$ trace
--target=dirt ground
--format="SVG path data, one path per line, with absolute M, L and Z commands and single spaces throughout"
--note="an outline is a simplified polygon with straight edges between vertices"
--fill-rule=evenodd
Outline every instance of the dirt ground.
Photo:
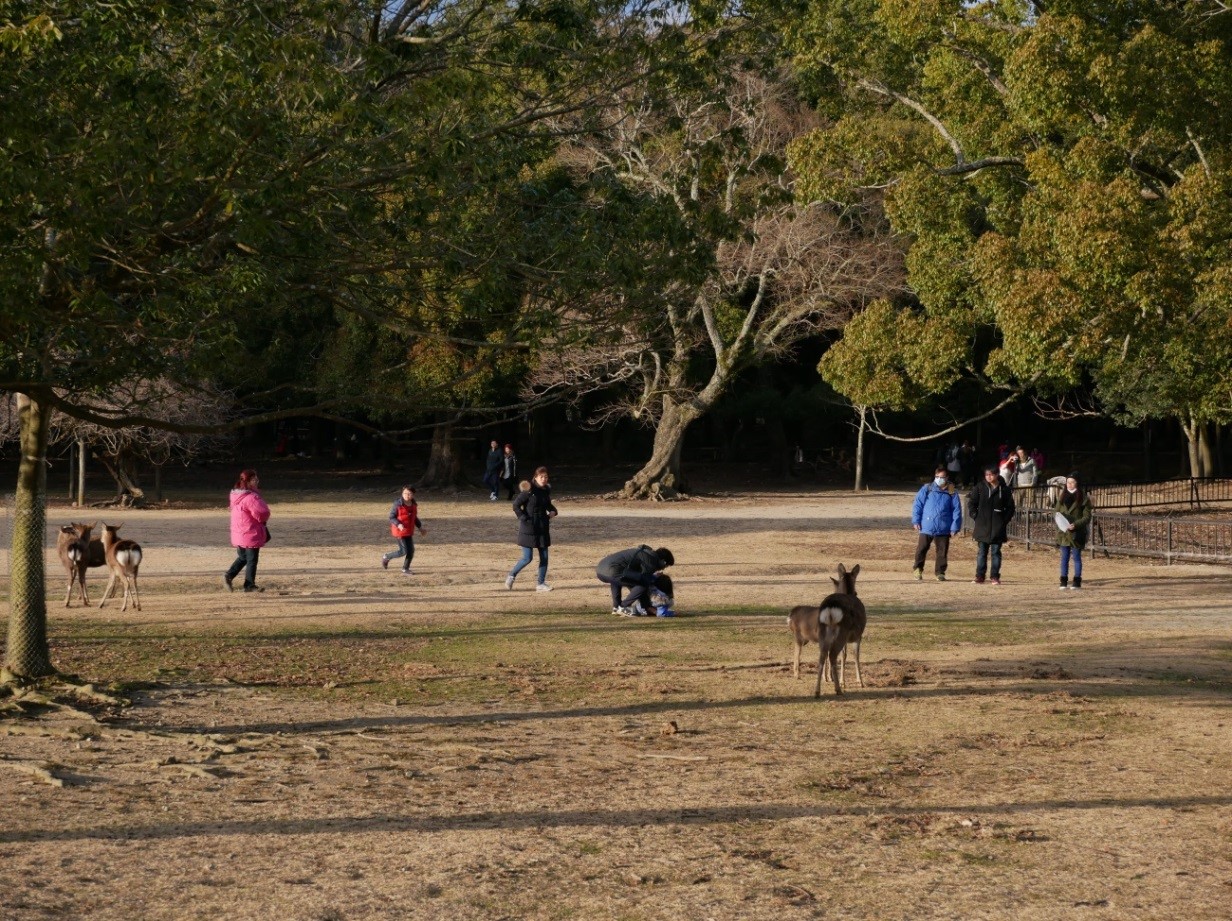
M 1055 553 L 1006 547 L 1003 586 L 972 585 L 974 544 L 956 541 L 947 582 L 912 580 L 908 492 L 815 492 L 651 505 L 558 495 L 548 594 L 533 591 L 533 567 L 507 592 L 502 581 L 515 556 L 513 519 L 505 502 L 421 496 L 427 536 L 419 540 L 412 578 L 379 568 L 391 490 L 333 495 L 270 493 L 274 541 L 261 555 L 259 596 L 224 590 L 228 525 L 224 508 L 124 512 L 123 534 L 144 544 L 143 610 L 63 608 L 64 578 L 48 553 L 50 632 L 56 666 L 132 702 L 126 707 L 25 705 L 0 717 L 0 915 L 9 919 L 384 919 L 1229 918 L 1232 899 L 1232 576 L 1226 568 L 1088 558 L 1083 592 L 1058 592 Z M 848 668 L 848 694 L 812 699 L 813 671 L 792 680 L 786 610 L 821 599 L 836 562 L 861 563 L 860 593 L 869 610 L 861 689 Z M 604 553 L 645 542 L 674 550 L 679 618 L 618 619 L 592 569 Z M 89 582 L 96 605 L 105 581 L 93 570 Z M 52 509 L 49 529 L 74 516 Z

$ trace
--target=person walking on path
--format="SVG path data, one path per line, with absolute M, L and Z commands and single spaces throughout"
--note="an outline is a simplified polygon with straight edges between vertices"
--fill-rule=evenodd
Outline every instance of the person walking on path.
M 505 588 L 512 590 L 517 574 L 531 562 L 533 553 L 537 548 L 539 556 L 536 591 L 551 591 L 552 587 L 546 580 L 551 542 L 550 533 L 550 522 L 558 513 L 551 500 L 548 469 L 540 466 L 535 472 L 528 490 L 521 492 L 513 501 L 513 510 L 519 521 L 518 546 L 522 548 L 522 556 L 510 571 L 505 580 Z
M 922 580 L 925 561 L 928 550 L 935 540 L 936 545 L 935 566 L 935 579 L 940 582 L 946 580 L 950 539 L 962 529 L 962 510 L 961 501 L 950 481 L 946 466 L 940 464 L 935 467 L 934 480 L 919 489 L 914 501 L 912 511 L 912 526 L 919 534 L 913 570 L 916 581 Z
M 651 616 L 640 601 L 657 585 L 658 574 L 674 563 L 674 556 L 670 550 L 662 547 L 652 550 L 647 544 L 610 554 L 601 560 L 596 569 L 597 578 L 610 586 L 612 602 L 612 613 L 624 616 Z M 621 601 L 622 587 L 631 589 L 626 598 Z
M 968 511 L 973 527 L 973 537 L 978 547 L 974 583 L 984 584 L 986 574 L 990 574 L 992 585 L 1001 585 L 1002 546 L 1007 538 L 1006 532 L 1008 524 L 1016 512 L 1013 491 L 1001 481 L 996 465 L 989 465 L 984 472 L 984 482 L 973 489 L 968 498 Z M 987 568 L 991 556 L 991 573 Z
M 391 535 L 398 541 L 398 549 L 384 554 L 381 559 L 382 568 L 387 568 L 392 559 L 403 558 L 401 570 L 402 574 L 408 576 L 412 574 L 410 566 L 415 552 L 414 541 L 414 533 L 417 528 L 420 534 L 426 534 L 426 530 L 418 516 L 414 486 L 407 485 L 402 487 L 400 497 L 394 501 L 388 516 Z
M 497 440 L 493 439 L 490 443 L 490 449 L 487 456 L 483 481 L 490 491 L 490 501 L 497 501 L 503 463 L 503 452 Z
M 1078 590 L 1082 588 L 1082 552 L 1088 541 L 1090 523 L 1093 515 L 1093 504 L 1082 487 L 1077 473 L 1070 473 L 1066 478 L 1064 490 L 1060 494 L 1054 507 L 1058 531 L 1057 541 L 1060 552 L 1060 589 Z M 1067 584 L 1071 557 L 1073 561 L 1074 576 L 1072 585 Z
M 516 494 L 515 489 L 517 482 L 517 457 L 511 444 L 504 444 L 502 458 L 501 479 L 507 491 L 507 500 L 512 501 Z
M 246 592 L 260 592 L 265 591 L 255 582 L 260 550 L 271 539 L 267 523 L 271 514 L 268 506 L 259 493 L 259 478 L 255 469 L 245 469 L 240 474 L 229 496 L 230 516 L 230 539 L 237 552 L 236 559 L 224 575 L 224 582 L 228 590 L 234 591 L 233 579 L 244 569 L 245 575 L 242 588 Z

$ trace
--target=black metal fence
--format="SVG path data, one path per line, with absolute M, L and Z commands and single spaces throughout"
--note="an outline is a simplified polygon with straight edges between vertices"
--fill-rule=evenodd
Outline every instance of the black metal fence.
M 1087 548 L 1091 552 L 1161 559 L 1167 562 L 1195 562 L 1232 564 L 1232 521 L 1200 520 L 1187 517 L 1136 515 L 1108 513 L 1097 509 L 1092 519 L 1090 537 Z M 1010 524 L 1007 534 L 1010 540 L 1020 542 L 1029 547 L 1056 546 L 1057 532 L 1053 512 L 1048 509 L 1021 509 Z
M 1198 509 L 1222 503 L 1232 503 L 1232 478 L 1181 478 L 1156 482 L 1133 482 L 1091 486 L 1087 489 L 1097 510 L 1123 509 L 1130 514 L 1136 509 L 1157 508 L 1179 508 Z M 1024 508 L 1052 508 L 1064 484 L 1064 477 L 1054 477 L 1045 483 L 1015 490 L 1015 500 Z

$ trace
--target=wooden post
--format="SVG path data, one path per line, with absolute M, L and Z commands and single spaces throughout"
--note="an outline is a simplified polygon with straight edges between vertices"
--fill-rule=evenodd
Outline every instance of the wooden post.
M 86 465 L 86 446 L 84 438 L 79 438 L 77 442 L 77 457 L 78 461 L 77 486 L 77 506 L 82 509 L 85 505 L 85 487 Z

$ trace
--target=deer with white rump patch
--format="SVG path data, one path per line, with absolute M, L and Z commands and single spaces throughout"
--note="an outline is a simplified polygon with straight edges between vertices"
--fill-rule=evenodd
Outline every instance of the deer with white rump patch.
M 864 605 L 856 596 L 856 579 L 861 567 L 857 564 L 849 573 L 841 562 L 838 566 L 838 579 L 830 577 L 837 591 L 827 596 L 818 606 L 797 606 L 792 609 L 788 621 L 795 641 L 793 674 L 798 680 L 801 651 L 809 642 L 816 642 L 820 649 L 814 697 L 820 697 L 822 680 L 827 674 L 834 679 L 835 693 L 841 696 L 848 645 L 854 645 L 857 682 L 864 688 L 860 668 L 860 648 L 867 617 Z M 838 658 L 840 652 L 843 659 L 840 667 Z
M 130 586 L 135 609 L 141 609 L 137 585 L 138 570 L 142 559 L 142 549 L 137 542 L 126 539 L 117 539 L 116 534 L 123 525 L 108 526 L 104 522 L 102 540 L 107 565 L 111 572 L 111 577 L 99 605 L 100 610 L 114 591 L 118 579 L 122 579 L 124 584 L 124 596 L 121 610 L 126 611 L 130 595 Z
M 68 575 L 68 585 L 66 594 L 65 607 L 69 607 L 74 584 L 79 585 L 82 602 L 86 607 L 90 605 L 86 589 L 86 573 L 89 562 L 89 554 L 92 528 L 96 525 L 75 522 L 61 527 L 57 539 L 57 554 Z

